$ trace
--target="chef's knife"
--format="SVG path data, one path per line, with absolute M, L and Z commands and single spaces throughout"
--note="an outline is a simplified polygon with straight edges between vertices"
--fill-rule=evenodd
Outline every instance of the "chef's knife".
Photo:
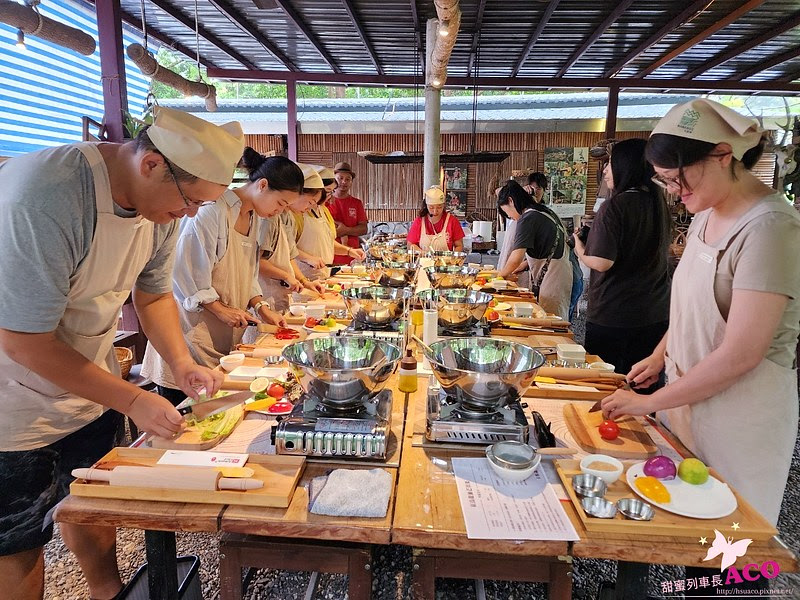
M 218 413 L 227 410 L 243 403 L 254 396 L 252 391 L 245 391 L 209 399 L 203 399 L 199 401 L 188 399 L 176 408 L 180 414 L 185 415 L 192 413 L 196 419 L 201 420 Z
M 599 411 L 601 408 L 602 400 L 597 400 L 599 401 L 595 402 L 589 410 L 590 413 Z

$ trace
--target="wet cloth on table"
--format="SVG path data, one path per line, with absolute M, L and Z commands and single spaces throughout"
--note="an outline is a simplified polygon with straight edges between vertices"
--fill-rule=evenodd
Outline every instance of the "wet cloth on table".
M 317 477 L 312 480 L 309 491 L 309 509 L 311 513 L 332 516 L 359 517 L 383 517 L 387 514 L 392 481 L 391 475 L 382 469 L 358 470 L 336 469 L 327 476 Z

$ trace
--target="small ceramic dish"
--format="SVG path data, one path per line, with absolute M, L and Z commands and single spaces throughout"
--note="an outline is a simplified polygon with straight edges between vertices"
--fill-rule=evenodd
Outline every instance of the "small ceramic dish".
M 298 303 L 294 303 L 289 305 L 289 309 L 290 313 L 294 316 L 303 316 L 305 313 L 305 305 Z
M 533 303 L 519 302 L 512 305 L 512 312 L 514 317 L 521 318 L 530 318 L 533 316 L 534 308 Z
M 591 474 L 582 474 L 575 476 L 572 480 L 572 486 L 577 495 L 583 498 L 593 498 L 598 497 L 602 498 L 605 494 L 607 490 L 607 485 L 601 478 Z
M 616 506 L 620 513 L 622 513 L 626 518 L 641 521 L 648 521 L 652 519 L 655 513 L 653 508 L 648 504 L 638 499 L 632 498 L 624 498 L 617 501 Z
M 584 497 L 581 501 L 581 505 L 586 513 L 593 517 L 607 519 L 615 518 L 617 511 L 617 507 L 611 502 L 599 497 Z
M 588 364 L 588 368 L 602 372 L 614 372 L 615 368 L 613 364 L 605 362 L 600 361 L 596 361 Z
M 231 353 L 231 354 L 224 356 L 219 359 L 220 366 L 227 372 L 229 372 L 238 367 L 242 366 L 246 356 L 242 353 Z
M 522 481 L 530 477 L 542 459 L 534 448 L 527 444 L 515 441 L 502 441 L 487 447 L 485 453 L 491 468 L 500 477 L 509 481 Z
M 583 458 L 580 462 L 581 473 L 593 475 L 602 479 L 607 485 L 611 485 L 619 479 L 623 473 L 624 467 L 622 462 L 615 458 L 607 455 L 599 454 L 591 454 Z

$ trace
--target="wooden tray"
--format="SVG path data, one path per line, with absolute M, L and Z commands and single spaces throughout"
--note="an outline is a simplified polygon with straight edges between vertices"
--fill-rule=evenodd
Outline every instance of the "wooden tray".
M 202 440 L 200 432 L 193 430 L 185 430 L 181 435 L 173 439 L 168 439 L 155 436 L 150 438 L 149 443 L 152 448 L 161 449 L 188 450 L 207 450 L 212 448 L 218 444 L 230 434 L 218 436 L 208 440 Z M 228 410 L 238 410 L 239 414 L 236 426 L 231 431 L 241 422 L 244 416 L 244 405 L 239 405 Z
M 655 514 L 651 521 L 635 521 L 627 519 L 619 513 L 612 519 L 600 519 L 586 515 L 572 487 L 572 478 L 580 473 L 579 461 L 572 459 L 554 460 L 557 471 L 586 531 L 613 534 L 642 536 L 646 535 L 690 538 L 696 542 L 702 535 L 713 541 L 713 529 L 730 533 L 732 523 L 739 523 L 740 528 L 735 533 L 736 539 L 749 538 L 755 540 L 768 540 L 777 534 L 776 530 L 731 487 L 738 504 L 736 511 L 728 516 L 718 519 L 695 519 L 674 514 L 653 506 Z M 628 497 L 639 498 L 631 490 L 625 481 L 625 472 L 620 479 L 609 487 L 605 498 L 612 502 Z M 725 481 L 712 468 L 711 475 L 722 481 Z M 625 461 L 626 469 L 636 461 Z M 705 550 L 698 544 L 698 553 Z
M 244 491 L 222 491 L 144 488 L 125 486 L 112 486 L 105 482 L 88 482 L 77 478 L 70 486 L 71 495 L 132 500 L 163 501 L 210 504 L 225 504 L 284 508 L 289 506 L 294 491 L 305 465 L 305 456 L 251 455 L 246 465 L 255 471 L 254 478 L 264 481 L 264 485 L 261 489 Z M 153 466 L 163 454 L 163 450 L 135 448 L 114 448 L 98 462 L 121 461 L 140 464 L 144 466 Z
M 588 403 L 568 403 L 562 408 L 566 424 L 578 444 L 587 452 L 603 454 L 622 459 L 646 459 L 659 453 L 658 449 L 639 421 L 634 417 L 628 416 L 616 421 L 620 428 L 620 433 L 618 438 L 614 440 L 605 440 L 599 435 L 598 427 L 603 420 L 602 411 L 588 413 L 592 405 Z

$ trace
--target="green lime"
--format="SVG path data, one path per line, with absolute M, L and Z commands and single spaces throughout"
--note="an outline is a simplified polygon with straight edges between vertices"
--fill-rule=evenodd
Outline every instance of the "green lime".
M 696 458 L 687 458 L 681 462 L 678 468 L 678 475 L 680 479 L 690 484 L 699 485 L 705 483 L 709 477 L 709 472 L 708 468 L 703 462 Z

